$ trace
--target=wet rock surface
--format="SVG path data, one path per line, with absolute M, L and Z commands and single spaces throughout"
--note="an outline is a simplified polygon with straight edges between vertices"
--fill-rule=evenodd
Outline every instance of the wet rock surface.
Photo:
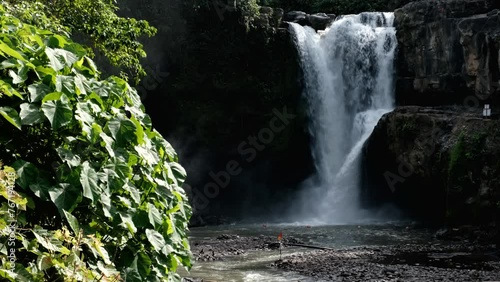
M 317 251 L 299 255 L 293 255 L 276 262 L 275 266 L 281 269 L 289 271 L 295 271 L 307 276 L 313 277 L 314 281 L 495 281 L 500 280 L 500 266 L 499 253 L 487 246 L 483 247 L 462 244 L 448 245 L 432 244 L 434 245 L 406 245 L 375 247 L 362 247 L 350 249 L 327 251 Z
M 381 246 L 359 247 L 344 249 L 312 251 L 286 256 L 281 260 L 275 262 L 271 266 L 284 271 L 292 271 L 308 277 L 305 281 L 422 281 L 500 281 L 500 250 L 494 245 L 485 245 L 470 243 L 462 237 L 461 241 L 452 242 L 438 239 L 441 232 L 436 232 L 436 239 L 430 240 L 428 244 L 404 244 L 389 246 Z M 276 238 L 264 235 L 247 237 L 230 234 L 222 234 L 216 238 L 204 238 L 191 241 L 191 249 L 196 261 L 229 261 L 232 257 L 242 255 L 251 250 L 269 250 L 280 246 L 276 242 Z M 304 244 L 299 240 L 291 238 L 283 238 L 283 249 L 289 244 Z M 184 278 L 184 281 L 207 281 L 199 279 Z
M 227 257 L 245 254 L 247 251 L 254 250 L 270 250 L 277 249 L 280 247 L 275 237 L 265 236 L 264 235 L 253 237 L 242 237 L 232 234 L 222 234 L 216 238 L 191 240 L 191 250 L 196 261 L 218 261 L 226 259 Z M 286 247 L 287 244 L 300 244 L 303 242 L 291 237 L 289 238 L 284 238 L 282 242 L 282 247 Z

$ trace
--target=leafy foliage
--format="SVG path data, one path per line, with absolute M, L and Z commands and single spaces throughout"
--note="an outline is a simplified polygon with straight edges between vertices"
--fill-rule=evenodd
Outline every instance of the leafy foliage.
M 126 80 L 130 77 L 134 78 L 134 83 L 138 83 L 140 79 L 147 74 L 140 63 L 140 59 L 146 56 L 143 46 L 138 40 L 142 36 L 151 36 L 156 33 L 156 29 L 150 26 L 147 21 L 120 17 L 115 13 L 118 9 L 114 1 L 104 0 L 62 0 L 50 1 L 28 0 L 10 0 L 13 5 L 7 6 L 10 12 L 24 22 L 55 33 L 64 35 L 68 37 L 72 33 L 84 43 L 90 42 L 94 51 L 103 55 L 108 58 L 111 64 L 120 68 L 121 72 L 120 76 Z M 92 49 L 86 50 L 92 52 Z
M 241 0 L 237 1 L 237 6 L 240 12 L 248 31 L 253 25 L 253 21 L 258 17 L 260 13 L 259 10 L 259 6 L 257 2 L 257 0 Z
M 0 277 L 12 281 L 164 281 L 179 280 L 176 270 L 178 266 L 191 267 L 190 253 L 186 235 L 187 223 L 191 213 L 184 191 L 180 188 L 185 178 L 185 171 L 177 162 L 177 157 L 172 147 L 152 126 L 136 91 L 120 78 L 114 76 L 101 81 L 95 65 L 88 56 L 85 48 L 64 36 L 26 24 L 11 14 L 12 8 L 5 4 L 0 9 L 0 114 L 0 158 L 12 165 L 0 171 L 0 198 L 1 228 L 7 224 L 7 216 L 12 214 L 8 204 L 15 199 L 15 215 L 17 227 L 15 231 L 15 266 L 10 265 L 6 243 L 12 232 L 4 227 L 0 234 Z M 6 195 L 6 188 L 13 192 Z M 13 180 L 17 174 L 14 188 Z

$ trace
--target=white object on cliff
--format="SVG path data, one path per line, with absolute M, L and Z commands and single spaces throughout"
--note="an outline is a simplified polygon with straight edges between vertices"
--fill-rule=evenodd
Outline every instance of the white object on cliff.
M 490 117 L 491 115 L 491 109 L 489 104 L 485 104 L 484 106 L 483 113 L 483 117 Z

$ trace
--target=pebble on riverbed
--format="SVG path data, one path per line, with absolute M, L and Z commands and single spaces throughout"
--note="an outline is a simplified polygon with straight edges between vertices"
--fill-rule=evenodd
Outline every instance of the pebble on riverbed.
M 298 272 L 304 275 L 330 281 L 429 281 L 500 281 L 500 259 L 489 251 L 474 246 L 454 245 L 443 246 L 437 245 L 402 245 L 400 246 L 388 246 L 381 249 L 368 247 L 355 248 L 346 250 L 324 251 L 317 251 L 304 254 L 288 256 L 281 261 L 276 261 L 275 266 L 284 270 Z

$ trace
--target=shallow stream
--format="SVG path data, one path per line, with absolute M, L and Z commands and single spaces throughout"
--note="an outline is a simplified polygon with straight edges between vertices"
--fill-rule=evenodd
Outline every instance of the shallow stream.
M 428 242 L 432 237 L 433 233 L 429 230 L 412 228 L 402 224 L 358 225 L 308 226 L 291 224 L 271 225 L 255 224 L 251 225 L 232 225 L 192 228 L 189 235 L 193 240 L 214 239 L 223 234 L 233 234 L 241 236 L 258 236 L 262 235 L 277 237 L 281 231 L 284 237 L 292 237 L 301 241 L 305 244 L 338 249 L 365 246 L 383 246 L 399 244 L 422 243 Z M 195 262 L 194 266 L 189 274 L 184 272 L 180 275 L 201 279 L 205 281 L 231 281 L 236 282 L 245 281 L 262 281 L 269 282 L 292 281 L 319 281 L 290 272 L 286 272 L 275 268 L 271 264 L 280 258 L 279 250 L 269 250 L 267 251 L 248 251 L 241 255 L 228 257 L 221 261 Z M 287 247 L 282 250 L 282 257 L 297 253 L 312 251 L 311 249 L 296 247 Z

